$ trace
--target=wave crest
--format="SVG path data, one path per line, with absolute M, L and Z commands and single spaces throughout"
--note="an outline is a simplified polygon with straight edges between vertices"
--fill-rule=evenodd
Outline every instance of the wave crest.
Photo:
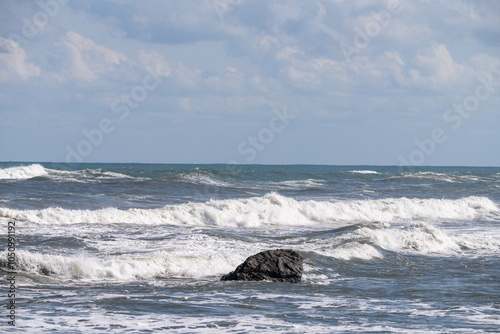
M 376 171 L 368 170 L 351 170 L 353 171 L 349 171 L 349 173 L 360 174 L 380 174 Z
M 38 164 L 33 164 L 28 166 L 10 167 L 8 168 L 0 169 L 0 179 L 28 179 L 48 175 L 48 174 L 44 167 Z
M 191 172 L 189 173 L 180 174 L 180 175 L 176 177 L 182 181 L 189 183 L 196 184 L 203 184 L 203 185 L 228 187 L 232 185 L 225 181 L 220 179 L 209 173 L 195 172 Z
M 378 223 L 357 226 L 351 231 L 338 236 L 317 241 L 313 245 L 315 252 L 322 255 L 344 260 L 358 259 L 369 260 L 384 257 L 384 251 L 389 251 L 399 253 L 422 254 L 428 256 L 476 255 L 484 252 L 490 254 L 498 254 L 500 250 L 500 244 L 493 236 L 489 237 L 477 234 L 451 235 L 431 224 L 421 222 L 402 227 L 392 227 L 388 224 Z
M 120 255 L 101 258 L 85 254 L 77 255 L 57 255 L 19 250 L 15 253 L 17 258 L 16 270 L 30 273 L 58 278 L 82 280 L 121 280 L 125 281 L 151 279 L 158 277 L 186 277 L 195 278 L 207 276 L 221 275 L 230 271 L 244 259 L 242 255 L 227 253 L 207 253 L 194 255 L 184 254 L 174 254 L 170 252 L 155 252 L 140 256 Z M 1 251 L 0 256 L 2 266 L 6 263 L 7 251 Z
M 171 205 L 156 209 L 134 209 L 122 210 L 114 208 L 108 208 L 97 210 L 71 210 L 59 208 L 49 208 L 41 210 L 16 210 L 0 207 L 0 217 L 42 224 L 76 224 L 80 223 L 101 224 L 113 224 L 120 223 L 150 225 L 205 226 L 245 227 L 276 226 L 300 226 L 342 224 L 357 222 L 431 221 L 454 220 L 464 221 L 491 218 L 494 214 L 498 218 L 499 208 L 492 201 L 484 197 L 468 197 L 454 200 L 446 199 L 423 199 L 393 198 L 374 200 L 326 201 L 300 201 L 271 192 L 265 196 L 241 199 L 211 200 L 205 203 L 190 203 Z

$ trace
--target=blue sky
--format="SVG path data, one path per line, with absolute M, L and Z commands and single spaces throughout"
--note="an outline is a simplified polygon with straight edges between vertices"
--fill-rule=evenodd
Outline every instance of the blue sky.
M 447 0 L 419 1 L 331 0 L 327 1 L 193 0 L 186 1 L 66 0 L 21 1 L 0 0 L 0 161 L 223 163 L 429 165 L 500 165 L 500 1 Z

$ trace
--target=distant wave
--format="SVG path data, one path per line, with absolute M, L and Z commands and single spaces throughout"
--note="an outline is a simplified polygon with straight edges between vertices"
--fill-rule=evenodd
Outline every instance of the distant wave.
M 447 173 L 427 172 L 416 172 L 418 173 L 414 173 L 405 175 L 406 178 L 428 179 L 430 180 L 441 181 L 452 183 L 456 182 L 455 181 L 452 175 L 446 174 Z
M 38 164 L 31 164 L 33 165 L 26 166 L 12 167 L 8 168 L 0 169 L 0 179 L 28 179 L 47 175 L 48 174 L 45 168 Z
M 131 176 L 120 173 L 101 170 L 103 169 L 88 169 L 72 171 L 60 170 L 45 168 L 39 164 L 33 164 L 28 166 L 11 167 L 2 169 L 0 169 L 0 179 L 28 179 L 43 176 L 49 177 L 53 179 L 62 179 L 66 181 L 87 182 L 90 180 L 107 180 L 121 178 L 134 178 Z
M 144 180 L 144 178 L 139 178 L 120 173 L 110 171 L 106 171 L 101 169 L 86 169 L 70 171 L 63 170 L 59 170 L 51 169 L 47 168 L 48 175 L 51 179 L 64 181 L 66 182 L 89 183 L 93 182 L 110 181 L 120 179 L 127 179 Z
M 0 207 L 0 217 L 9 218 L 41 224 L 76 224 L 80 223 L 103 224 L 125 223 L 132 224 L 164 224 L 182 226 L 216 226 L 239 227 L 282 226 L 303 226 L 340 223 L 381 221 L 382 222 L 427 220 L 431 221 L 452 220 L 472 220 L 488 217 L 499 212 L 499 208 L 490 200 L 484 197 L 468 197 L 454 200 L 440 199 L 423 199 L 393 198 L 373 200 L 327 201 L 300 201 L 273 193 L 264 196 L 242 199 L 212 200 L 205 203 L 190 203 L 166 206 L 158 209 L 137 209 L 121 210 L 114 208 L 95 210 L 70 210 L 59 208 L 49 208 L 41 210 L 16 210 Z
M 480 180 L 475 176 L 471 175 L 462 175 L 454 173 L 450 173 L 428 172 L 417 172 L 415 173 L 405 174 L 401 177 L 408 178 L 423 179 L 451 183 L 472 181 L 476 181 Z M 400 177 L 395 177 L 398 178 Z
M 265 182 L 262 184 L 264 189 L 270 186 L 276 189 L 297 189 L 318 188 L 324 186 L 324 180 L 310 179 L 304 180 L 291 180 L 276 182 Z
M 47 169 L 50 173 L 54 175 L 71 176 L 76 176 L 88 178 L 132 178 L 131 176 L 120 173 L 113 172 L 109 171 L 104 171 L 101 169 L 87 169 L 72 171 L 59 170 Z
M 349 173 L 362 174 L 379 174 L 378 172 L 370 170 L 351 170 L 353 171 L 349 171 Z
M 195 184 L 199 184 L 215 186 L 233 186 L 229 183 L 216 177 L 209 173 L 204 173 L 197 171 L 193 172 L 180 174 L 177 178 L 183 181 Z

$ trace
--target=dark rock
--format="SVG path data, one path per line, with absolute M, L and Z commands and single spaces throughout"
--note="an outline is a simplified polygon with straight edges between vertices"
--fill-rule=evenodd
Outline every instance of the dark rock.
M 261 252 L 249 257 L 232 272 L 222 277 L 221 281 L 237 280 L 252 281 L 268 280 L 275 282 L 284 282 L 297 283 L 301 281 L 303 266 L 303 257 L 293 250 L 279 249 Z

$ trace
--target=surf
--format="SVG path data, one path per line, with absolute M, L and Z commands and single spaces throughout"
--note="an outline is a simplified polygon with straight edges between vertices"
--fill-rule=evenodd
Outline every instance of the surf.
M 16 180 L 29 179 L 37 177 L 44 176 L 48 175 L 48 173 L 44 167 L 39 164 L 31 164 L 33 165 L 24 166 L 12 167 L 0 169 L 0 179 L 7 180 L 11 179 Z
M 383 222 L 442 221 L 448 220 L 467 221 L 491 218 L 498 219 L 499 207 L 488 198 L 474 196 L 457 199 L 442 199 L 392 198 L 368 200 L 299 200 L 269 192 L 266 196 L 241 199 L 212 200 L 201 203 L 188 203 L 165 206 L 161 208 L 143 209 L 132 208 L 125 210 L 112 207 L 96 210 L 63 209 L 55 206 L 40 210 L 19 210 L 0 207 L 0 217 L 38 224 L 123 224 L 234 227 L 254 228 L 264 226 L 299 226 L 344 225 L 349 223 L 378 221 Z

